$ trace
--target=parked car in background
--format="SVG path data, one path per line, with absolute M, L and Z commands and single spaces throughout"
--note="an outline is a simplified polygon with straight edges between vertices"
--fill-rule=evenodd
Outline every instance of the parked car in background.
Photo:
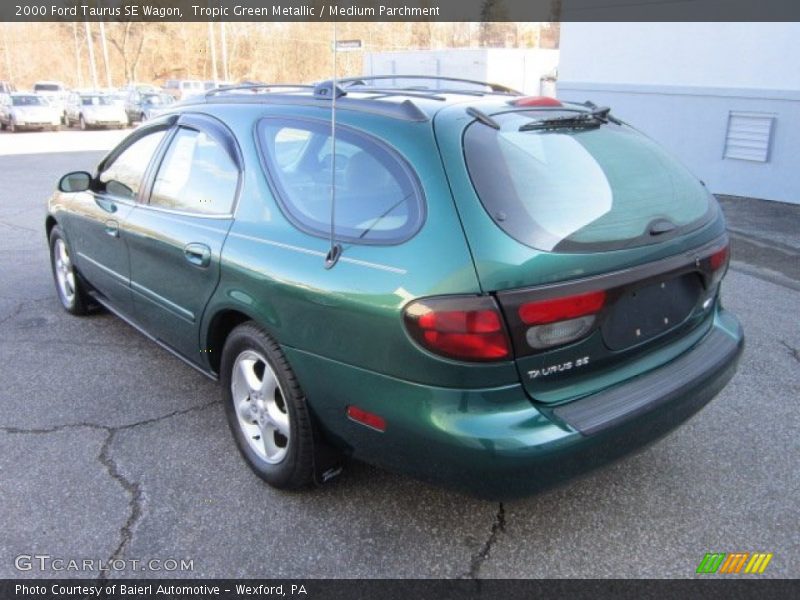
M 0 80 L 0 94 L 7 94 L 17 91 L 14 85 L 8 81 Z
M 211 89 L 227 87 L 234 85 L 234 83 L 229 81 L 220 81 L 208 80 L 203 82 L 203 84 L 205 91 L 211 90 Z
M 720 301 L 720 288 L 729 263 L 729 240 L 722 210 L 704 184 L 649 138 L 615 117 L 608 108 L 522 95 L 502 87 L 454 79 L 436 80 L 429 89 L 420 76 L 403 88 L 388 77 L 323 83 L 255 94 L 253 86 L 204 95 L 172 107 L 128 136 L 92 172 L 67 173 L 49 201 L 45 224 L 57 296 L 67 312 L 83 316 L 93 304 L 103 305 L 221 385 L 225 414 L 241 454 L 256 474 L 278 488 L 298 488 L 335 476 L 340 453 L 488 497 L 519 496 L 563 481 L 645 446 L 679 426 L 714 398 L 733 376 L 745 342 L 742 327 Z M 332 131 L 332 97 L 340 108 Z M 729 418 L 722 410 L 707 418 Z
M 61 81 L 37 81 L 33 86 L 33 92 L 47 99 L 50 104 L 56 108 L 62 115 L 62 122 L 66 124 L 65 106 L 67 98 L 69 94 L 69 90 Z
M 136 122 L 143 122 L 152 118 L 169 105 L 175 102 L 174 97 L 164 92 L 143 92 L 132 90 L 128 94 L 124 105 L 129 124 Z
M 69 126 L 76 124 L 83 130 L 90 128 L 123 128 L 129 124 L 125 113 L 124 106 L 117 102 L 114 96 L 95 92 L 75 92 L 69 96 L 66 106 L 66 119 Z
M 203 94 L 206 90 L 204 82 L 199 80 L 166 80 L 164 87 L 164 91 L 170 94 L 177 100 L 183 100 L 193 96 Z
M 14 92 L 0 96 L 0 127 L 13 132 L 24 129 L 45 129 L 58 130 L 61 124 L 61 112 L 43 97 L 35 94 Z

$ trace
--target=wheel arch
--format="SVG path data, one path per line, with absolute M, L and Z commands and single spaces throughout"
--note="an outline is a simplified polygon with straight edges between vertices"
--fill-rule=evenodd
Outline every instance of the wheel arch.
M 53 215 L 47 215 L 45 223 L 46 235 L 48 242 L 49 240 L 52 229 L 59 223 Z
M 204 338 L 205 343 L 203 348 L 207 353 L 207 358 L 209 366 L 214 373 L 219 375 L 222 353 L 222 349 L 227 338 L 234 329 L 241 324 L 249 321 L 258 322 L 255 318 L 243 311 L 238 309 L 225 307 L 218 310 L 209 319 Z

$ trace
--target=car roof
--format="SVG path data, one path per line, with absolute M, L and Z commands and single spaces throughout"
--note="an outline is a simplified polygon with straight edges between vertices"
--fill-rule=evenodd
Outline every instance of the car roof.
M 390 75 L 339 79 L 335 83 L 329 80 L 311 84 L 284 84 L 250 83 L 216 88 L 185 100 L 175 105 L 175 110 L 200 104 L 252 104 L 329 106 L 334 95 L 338 106 L 344 110 L 356 110 L 407 121 L 429 121 L 443 108 L 457 104 L 467 104 L 475 111 L 492 114 L 521 108 L 515 102 L 530 99 L 520 92 L 501 85 L 472 80 L 443 77 L 411 75 Z M 588 110 L 583 104 L 557 103 L 561 108 Z M 396 81 L 409 81 L 413 83 L 428 81 L 435 85 L 397 85 Z M 534 101 L 523 104 L 526 110 L 534 110 L 538 107 Z M 542 108 L 554 109 L 553 98 L 548 101 Z

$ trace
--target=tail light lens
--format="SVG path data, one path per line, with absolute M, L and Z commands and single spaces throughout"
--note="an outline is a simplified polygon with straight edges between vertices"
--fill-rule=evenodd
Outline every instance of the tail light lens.
M 467 296 L 457 297 L 431 298 L 413 302 L 405 308 L 405 324 L 412 338 L 425 348 L 439 355 L 464 361 L 497 361 L 510 359 L 512 354 L 510 342 L 500 311 L 492 297 L 482 297 Z
M 709 287 L 713 289 L 721 280 L 726 273 L 730 258 L 730 248 L 729 244 L 727 244 L 713 253 L 709 259 L 709 263 L 712 273 L 711 283 Z
M 526 303 L 518 307 L 518 315 L 523 324 L 529 327 L 524 336 L 530 348 L 543 349 L 568 343 L 584 336 L 592 330 L 596 321 L 596 315 L 606 304 L 606 291 L 600 290 L 587 293 Z

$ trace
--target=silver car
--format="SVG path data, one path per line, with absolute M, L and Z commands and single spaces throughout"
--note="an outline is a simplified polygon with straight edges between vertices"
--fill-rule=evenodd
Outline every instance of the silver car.
M 0 96 L 0 128 L 15 132 L 22 129 L 50 129 L 55 130 L 59 129 L 61 122 L 61 114 L 59 110 L 51 105 L 46 99 L 38 95 L 30 93 L 11 93 Z
M 72 93 L 68 99 L 66 107 L 66 117 L 68 125 L 78 124 L 82 131 L 92 127 L 115 128 L 122 128 L 128 126 L 128 120 L 123 106 L 111 95 L 99 93 Z

